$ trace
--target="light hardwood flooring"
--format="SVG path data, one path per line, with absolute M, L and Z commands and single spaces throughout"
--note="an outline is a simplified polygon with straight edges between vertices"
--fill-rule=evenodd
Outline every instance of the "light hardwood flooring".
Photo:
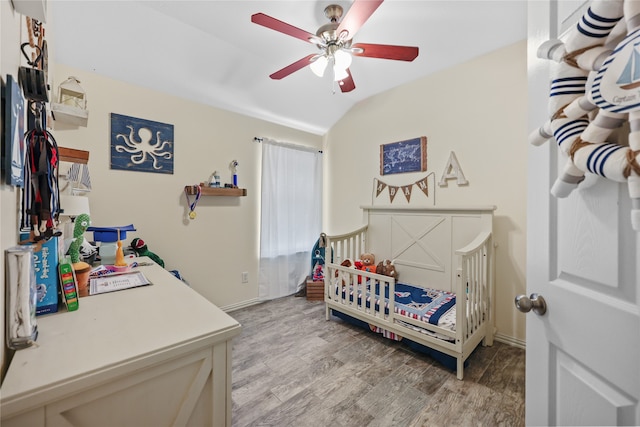
M 429 357 L 411 350 L 404 344 L 384 339 L 380 335 L 351 325 L 333 316 L 329 322 L 325 320 L 324 303 L 308 301 L 303 297 L 290 296 L 228 313 L 242 324 L 242 333 L 233 342 L 232 401 L 232 422 L 234 427 L 249 426 L 345 426 L 524 426 L 524 391 L 525 357 L 523 349 L 497 342 L 491 347 L 480 347 L 469 357 L 464 380 L 459 382 L 454 373 Z

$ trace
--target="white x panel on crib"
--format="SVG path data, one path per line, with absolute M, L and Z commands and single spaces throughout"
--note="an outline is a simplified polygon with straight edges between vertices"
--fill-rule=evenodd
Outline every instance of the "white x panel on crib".
M 447 255 L 437 252 L 442 252 L 442 242 L 439 235 L 442 228 L 447 226 L 445 217 L 434 217 L 432 221 L 426 227 L 422 226 L 422 229 L 416 229 L 411 219 L 405 216 L 391 216 L 393 238 L 391 244 L 392 259 L 398 264 L 417 267 L 435 271 L 444 272 L 446 267 L 442 257 Z
M 459 259 L 453 254 L 454 248 L 463 247 L 472 240 L 480 226 L 480 215 L 476 213 L 443 211 L 434 209 L 430 212 L 410 211 L 401 213 L 383 210 L 369 211 L 369 222 L 368 249 L 376 256 L 376 260 L 392 259 L 397 266 L 401 266 L 399 280 L 406 283 L 452 291 L 451 284 L 456 282 Z

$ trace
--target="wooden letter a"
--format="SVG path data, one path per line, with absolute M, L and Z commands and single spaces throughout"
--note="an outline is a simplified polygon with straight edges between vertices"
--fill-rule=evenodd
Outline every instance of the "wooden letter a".
M 440 187 L 447 187 L 447 179 L 456 179 L 458 185 L 467 185 L 468 183 L 460 166 L 456 156 L 452 150 L 448 162 L 445 168 L 439 184 Z

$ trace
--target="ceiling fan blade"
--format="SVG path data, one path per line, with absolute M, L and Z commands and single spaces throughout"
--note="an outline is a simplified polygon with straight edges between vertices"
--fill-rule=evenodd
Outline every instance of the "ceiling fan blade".
M 413 61 L 418 55 L 419 51 L 419 47 L 387 45 L 378 44 L 356 43 L 349 48 L 354 56 L 369 57 L 394 60 Z
M 277 80 L 279 80 L 307 66 L 313 62 L 312 59 L 319 55 L 315 54 L 311 54 L 293 63 L 270 75 L 270 78 Z
M 257 13 L 251 16 L 251 21 L 255 23 L 282 33 L 302 40 L 311 43 L 325 45 L 325 42 L 320 38 L 315 35 L 284 22 L 262 13 Z
M 355 89 L 355 84 L 353 80 L 352 75 L 349 69 L 347 67 L 346 71 L 348 75 L 349 76 L 343 79 L 344 80 L 339 81 L 339 84 L 340 88 L 343 93 L 349 92 Z
M 344 40 L 352 39 L 355 34 L 381 4 L 384 0 L 355 0 L 349 10 L 340 23 L 336 31 L 339 36 Z

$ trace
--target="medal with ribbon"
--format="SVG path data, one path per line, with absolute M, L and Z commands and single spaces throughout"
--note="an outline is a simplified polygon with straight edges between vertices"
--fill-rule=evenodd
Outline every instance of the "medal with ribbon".
M 187 201 L 188 206 L 189 204 L 189 218 L 192 220 L 196 218 L 196 214 L 195 209 L 198 202 L 201 196 L 201 185 L 195 185 L 190 189 L 185 187 L 185 194 Z M 193 202 L 191 202 L 189 197 L 189 193 L 195 190 L 195 198 Z

